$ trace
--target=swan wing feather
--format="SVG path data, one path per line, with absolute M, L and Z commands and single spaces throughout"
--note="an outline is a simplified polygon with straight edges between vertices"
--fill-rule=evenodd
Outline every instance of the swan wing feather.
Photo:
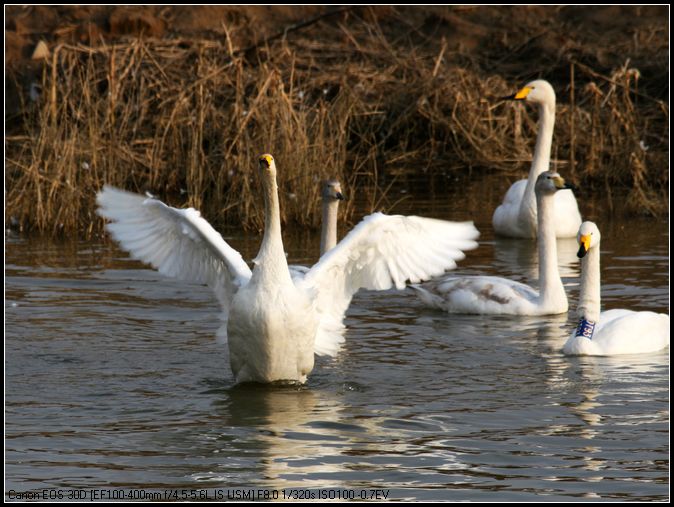
M 111 221 L 106 227 L 116 241 L 135 258 L 151 265 L 162 274 L 182 280 L 206 284 L 212 288 L 226 312 L 234 293 L 250 279 L 251 271 L 238 252 L 228 245 L 219 233 L 193 208 L 179 209 L 168 206 L 159 200 L 138 195 L 106 185 L 97 196 L 98 214 Z
M 382 213 L 375 213 L 366 217 L 335 247 L 323 255 L 317 264 L 311 268 L 302 281 L 306 289 L 313 292 L 320 321 L 315 350 L 335 350 L 343 340 L 341 333 L 344 314 L 354 294 L 361 288 L 373 290 L 403 289 L 407 282 L 418 283 L 456 267 L 456 262 L 466 257 L 463 251 L 476 248 L 479 233 L 472 222 L 450 222 L 442 220 L 412 216 L 386 215 Z

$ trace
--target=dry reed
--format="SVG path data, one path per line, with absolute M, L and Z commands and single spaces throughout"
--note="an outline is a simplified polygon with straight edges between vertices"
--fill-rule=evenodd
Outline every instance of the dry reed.
M 230 42 L 135 39 L 96 48 L 64 44 L 57 47 L 43 68 L 39 101 L 22 98 L 20 121 L 6 139 L 6 214 L 23 228 L 54 234 L 77 231 L 88 235 L 100 230 L 102 223 L 95 215 L 95 193 L 105 182 L 134 191 L 151 191 L 174 206 L 192 205 L 216 225 L 237 224 L 249 229 L 260 229 L 262 217 L 254 168 L 259 153 L 271 152 L 279 167 L 283 222 L 315 227 L 320 219 L 318 181 L 327 177 L 341 179 L 347 188 L 367 189 L 369 209 L 393 205 L 385 196 L 396 174 L 430 174 L 449 171 L 494 170 L 523 173 L 528 167 L 536 131 L 536 113 L 519 104 L 505 103 L 496 99 L 522 84 L 482 72 L 468 61 L 462 66 L 442 65 L 450 53 L 444 40 L 436 50 L 413 47 L 402 50 L 373 19 L 366 23 L 334 23 L 333 32 L 321 40 L 298 36 L 292 44 L 284 36 L 251 52 L 233 52 Z M 575 61 L 572 106 L 559 101 L 554 148 L 558 165 L 572 162 L 578 179 L 591 187 L 628 187 L 633 210 L 656 214 L 666 211 L 668 180 L 668 105 L 638 94 L 638 71 L 626 65 L 606 77 Z M 347 220 L 355 210 L 351 202 L 341 212 Z

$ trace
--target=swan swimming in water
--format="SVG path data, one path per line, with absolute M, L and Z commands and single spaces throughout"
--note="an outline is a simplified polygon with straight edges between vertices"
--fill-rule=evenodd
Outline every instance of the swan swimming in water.
M 337 225 L 339 201 L 344 200 L 340 183 L 335 180 L 327 180 L 321 183 L 322 217 L 322 223 L 320 247 L 320 256 L 337 245 Z M 301 265 L 290 265 L 291 277 L 303 277 L 309 271 L 309 267 Z
M 343 341 L 343 318 L 353 296 L 361 288 L 377 290 L 404 289 L 407 280 L 417 283 L 456 267 L 456 261 L 466 257 L 462 250 L 476 249 L 479 233 L 471 221 L 462 223 L 411 216 L 392 216 L 376 213 L 366 217 L 338 244 L 323 255 L 304 277 L 293 279 L 288 268 L 282 240 L 275 161 L 270 154 L 259 157 L 259 171 L 262 183 L 265 212 L 264 236 L 252 272 L 239 253 L 229 246 L 195 209 L 174 209 L 159 201 L 106 186 L 98 195 L 99 214 L 111 221 L 107 226 L 114 239 L 135 258 L 149 263 L 165 275 L 207 284 L 215 290 L 222 307 L 226 326 L 231 368 L 237 383 L 286 381 L 305 382 L 314 365 L 314 353 L 335 356 Z
M 500 235 L 518 238 L 535 238 L 537 233 L 536 204 L 534 186 L 538 175 L 549 169 L 555 114 L 556 97 L 553 87 L 545 80 L 536 80 L 529 83 L 508 99 L 522 100 L 539 105 L 539 129 L 531 167 L 528 178 L 515 182 L 508 190 L 501 205 L 496 208 L 492 221 L 495 232 Z M 554 224 L 555 236 L 559 238 L 574 238 L 581 223 L 577 202 L 571 190 L 556 193 L 555 199 Z
M 344 197 L 341 191 L 341 186 L 339 182 L 335 180 L 328 180 L 323 183 L 322 198 L 322 230 L 320 248 L 320 256 L 337 245 L 337 225 L 339 201 L 344 200 Z
M 538 210 L 537 217 L 538 227 L 539 275 L 539 291 L 521 283 L 504 278 L 492 276 L 468 276 L 462 277 L 450 276 L 438 279 L 419 285 L 412 285 L 420 299 L 428 305 L 452 313 L 474 314 L 543 315 L 565 313 L 568 309 L 568 301 L 559 272 L 558 265 L 556 239 L 554 235 L 555 219 L 554 209 L 556 193 L 570 187 L 557 172 L 547 171 L 537 177 L 535 188 Z
M 579 324 L 563 347 L 563 353 L 567 355 L 598 355 L 603 356 L 625 354 L 648 353 L 663 349 L 669 345 L 669 315 L 647 311 L 634 311 L 622 309 L 616 309 L 600 312 L 600 232 L 594 222 L 586 221 L 580 227 L 577 238 L 580 246 L 577 256 L 581 258 L 581 272 L 580 293 L 577 311 Z

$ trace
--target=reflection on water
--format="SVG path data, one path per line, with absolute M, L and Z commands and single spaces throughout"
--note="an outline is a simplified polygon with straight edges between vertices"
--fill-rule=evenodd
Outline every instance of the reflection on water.
M 26 491 L 47 488 L 140 488 L 147 489 L 305 488 L 388 489 L 390 499 L 523 501 L 588 499 L 667 500 L 669 483 L 669 351 L 643 356 L 565 358 L 559 351 L 574 326 L 574 315 L 532 318 L 452 316 L 424 308 L 411 292 L 358 293 L 347 315 L 347 344 L 337 359 L 320 359 L 306 386 L 234 386 L 226 348 L 214 338 L 220 324 L 215 300 L 207 288 L 164 279 L 108 244 L 6 238 L 6 490 Z M 635 220 L 615 226 L 605 219 L 602 232 L 603 306 L 668 311 L 668 225 Z M 536 242 L 497 239 L 490 232 L 490 215 L 476 213 L 473 218 L 482 232 L 481 245 L 459 265 L 462 272 L 505 276 L 536 286 Z M 574 241 L 560 246 L 561 271 L 573 310 L 578 294 Z M 313 233 L 289 238 L 290 262 L 309 264 L 315 261 L 319 238 Z M 473 206 L 449 201 L 429 206 L 430 216 L 450 217 Z M 227 239 L 249 259 L 254 255 L 260 238 L 235 235 Z
M 494 268 L 510 269 L 514 266 L 518 266 L 527 281 L 532 283 L 538 279 L 538 252 L 534 241 L 526 241 L 497 237 L 494 241 L 495 262 Z M 559 238 L 557 242 L 557 249 L 559 272 L 563 279 L 578 278 L 579 274 L 578 244 L 575 238 Z

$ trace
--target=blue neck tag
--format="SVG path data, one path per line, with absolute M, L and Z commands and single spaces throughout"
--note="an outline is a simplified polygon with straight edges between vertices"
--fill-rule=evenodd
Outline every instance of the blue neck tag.
M 577 327 L 575 336 L 579 336 L 587 338 L 591 340 L 592 338 L 595 326 L 595 322 L 589 321 L 581 318 L 579 322 Z

